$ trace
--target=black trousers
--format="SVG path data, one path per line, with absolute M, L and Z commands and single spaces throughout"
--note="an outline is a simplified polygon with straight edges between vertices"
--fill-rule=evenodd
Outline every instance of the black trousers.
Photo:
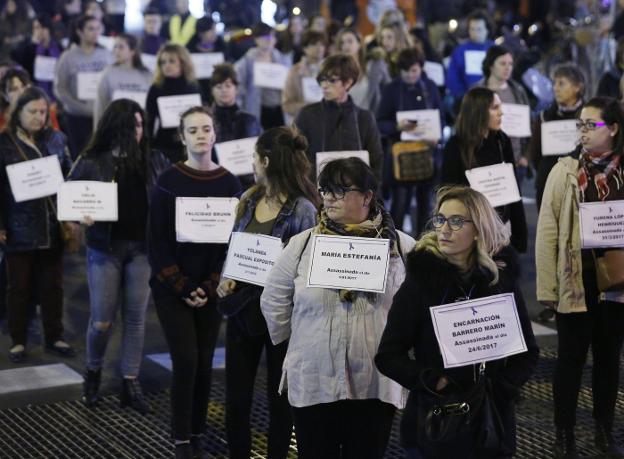
M 58 340 L 62 340 L 64 331 L 62 322 L 63 314 L 63 253 L 61 248 L 54 248 L 10 253 L 6 253 L 7 279 L 7 322 L 13 345 L 27 345 L 28 323 L 32 316 L 33 298 L 39 299 L 46 344 L 52 344 Z
M 155 298 L 155 305 L 170 351 L 173 369 L 171 395 L 172 419 L 172 428 L 173 438 L 177 440 L 188 440 L 192 434 L 200 434 L 204 431 L 211 386 L 212 361 L 218 335 L 221 317 L 213 304 L 209 303 L 200 308 L 192 308 L 176 297 Z
M 290 408 L 286 394 L 279 395 L 278 390 L 282 372 L 282 366 L 288 346 L 288 340 L 274 347 L 267 332 L 259 336 L 249 336 L 232 317 L 227 323 L 226 338 L 226 431 L 229 449 L 229 458 L 234 459 L 249 459 L 251 448 L 250 416 L 255 378 L 263 349 L 266 351 L 267 377 L 267 397 L 269 404 L 268 450 L 266 456 L 270 459 L 285 459 L 288 453 L 293 424 Z
M 390 436 L 395 409 L 394 405 L 375 399 L 365 400 L 346 400 L 300 408 L 293 408 L 299 459 L 382 459 Z
M 588 312 L 564 314 L 557 313 L 556 317 L 558 330 L 558 353 L 553 386 L 553 394 L 555 409 L 555 424 L 558 428 L 571 429 L 576 425 L 576 411 L 583 370 L 588 350 L 591 343 L 593 360 L 592 373 L 593 416 L 596 421 L 608 429 L 612 429 L 619 382 L 620 364 L 620 355 L 624 338 L 624 304 L 598 300 L 597 288 L 595 284 L 595 274 L 590 272 L 583 275 Z

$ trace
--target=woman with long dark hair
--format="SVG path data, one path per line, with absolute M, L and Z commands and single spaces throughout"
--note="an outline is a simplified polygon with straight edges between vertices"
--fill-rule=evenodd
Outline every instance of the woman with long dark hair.
M 212 361 L 221 321 L 221 317 L 215 306 L 218 284 L 226 250 L 225 244 L 179 242 L 176 233 L 176 200 L 180 197 L 213 197 L 230 198 L 240 194 L 240 181 L 228 171 L 212 161 L 211 154 L 216 137 L 210 111 L 203 107 L 192 107 L 180 116 L 179 134 L 186 150 L 187 159 L 174 164 L 160 176 L 152 194 L 148 228 L 148 254 L 152 272 L 150 283 L 158 316 L 169 346 L 173 368 L 171 396 L 172 414 L 172 428 L 177 458 L 202 457 L 201 436 L 205 427 L 211 383 Z
M 91 314 L 87 329 L 86 368 L 82 400 L 86 406 L 93 407 L 99 400 L 99 388 L 105 351 L 110 338 L 117 311 L 121 309 L 123 325 L 121 368 L 123 379 L 120 400 L 122 406 L 128 405 L 143 413 L 147 412 L 148 406 L 142 394 L 138 379 L 144 339 L 145 317 L 149 294 L 149 269 L 145 241 L 148 211 L 148 199 L 158 176 L 169 164 L 160 152 L 150 150 L 145 132 L 145 114 L 136 102 L 124 98 L 110 103 L 102 115 L 90 143 L 77 160 L 69 176 L 69 180 L 86 180 L 117 183 L 118 220 L 114 222 L 94 222 L 90 217 L 86 219 L 87 269 Z
M 9 331 L 12 341 L 9 357 L 13 363 L 21 362 L 26 356 L 27 333 L 29 309 L 34 284 L 41 309 L 46 349 L 61 356 L 69 357 L 76 353 L 64 340 L 62 319 L 63 311 L 63 232 L 56 216 L 56 205 L 54 197 L 45 197 L 17 202 L 8 181 L 6 166 L 40 158 L 57 156 L 64 174 L 69 171 L 71 164 L 64 135 L 49 126 L 49 101 L 42 89 L 29 87 L 17 99 L 6 128 L 0 136 L 0 242 L 5 252 L 8 278 L 7 295 L 7 314 Z
M 605 202 L 624 199 L 623 170 L 621 162 L 624 146 L 624 113 L 616 98 L 596 97 L 586 103 L 577 122 L 581 143 L 580 159 L 569 156 L 560 159 L 549 174 L 545 188 L 537 227 L 536 246 L 537 300 L 555 310 L 558 335 L 558 351 L 553 384 L 554 416 L 556 439 L 553 449 L 556 458 L 566 459 L 579 457 L 575 439 L 576 412 L 584 365 L 590 344 L 593 358 L 592 377 L 593 416 L 595 423 L 595 445 L 604 457 L 624 458 L 624 447 L 613 438 L 614 417 L 619 385 L 621 352 L 624 339 L 624 291 L 616 286 L 600 288 L 598 282 L 598 264 L 604 261 L 605 267 L 616 272 L 621 271 L 621 248 L 599 249 L 582 249 L 579 222 L 579 204 Z
M 287 342 L 272 345 L 258 302 L 228 317 L 226 337 L 226 429 L 231 459 L 249 459 L 251 448 L 250 416 L 255 376 L 262 352 L 266 351 L 268 377 L 267 394 L 269 405 L 268 458 L 287 458 L 292 428 L 292 419 L 287 397 L 278 393 L 283 363 L 287 348 Z M 259 137 L 254 154 L 254 172 L 257 183 L 243 195 L 239 204 L 234 231 L 262 234 L 280 238 L 285 244 L 293 236 L 316 224 L 316 204 L 318 199 L 315 187 L 308 177 L 310 164 L 306 154 L 307 142 L 305 137 L 288 127 L 280 127 L 267 130 Z M 223 278 L 216 293 L 223 298 L 245 287 L 247 294 L 254 289 L 258 299 L 263 288 Z
M 103 71 L 98 87 L 98 93 L 94 109 L 94 127 L 98 124 L 99 118 L 112 100 L 123 97 L 136 97 L 136 100 L 145 100 L 152 78 L 152 74 L 143 64 L 137 38 L 129 34 L 121 34 L 116 37 L 113 52 L 115 63 L 109 66 Z
M 501 129 L 502 116 L 501 101 L 498 95 L 490 89 L 481 87 L 475 87 L 468 91 L 464 97 L 455 127 L 456 132 L 449 140 L 445 147 L 443 158 L 442 175 L 441 180 L 443 184 L 455 184 L 468 185 L 466 171 L 474 168 L 503 163 L 515 164 L 513 152 L 509 138 Z M 509 222 L 511 226 L 511 244 L 520 252 L 525 252 L 527 248 L 527 225 L 522 200 L 496 208 L 504 223 Z

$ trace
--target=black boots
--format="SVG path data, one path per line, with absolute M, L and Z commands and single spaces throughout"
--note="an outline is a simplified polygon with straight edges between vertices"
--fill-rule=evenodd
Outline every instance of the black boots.
M 149 411 L 149 407 L 142 392 L 141 387 L 137 378 L 124 378 L 120 395 L 120 406 L 123 407 L 129 406 L 142 414 L 147 414 Z
M 565 429 L 557 428 L 555 443 L 553 449 L 554 457 L 557 459 L 580 459 L 576 448 L 576 441 L 574 433 L 574 428 L 567 428 Z
M 98 393 L 100 385 L 101 377 L 101 370 L 91 370 L 87 369 L 84 376 L 83 389 L 82 401 L 86 407 L 92 407 L 96 405 L 99 400 L 99 396 Z
M 595 428 L 595 434 L 594 441 L 596 447 L 603 456 L 607 458 L 620 459 L 624 458 L 624 449 L 619 445 L 614 440 L 610 429 L 596 423 Z
M 186 441 L 175 444 L 175 459 L 207 459 L 209 456 L 204 452 L 203 448 L 203 444 L 200 435 L 191 435 L 190 441 Z

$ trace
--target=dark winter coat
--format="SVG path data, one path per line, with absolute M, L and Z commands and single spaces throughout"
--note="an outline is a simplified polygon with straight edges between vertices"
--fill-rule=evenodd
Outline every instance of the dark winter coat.
M 475 267 L 468 278 L 462 278 L 458 268 L 428 251 L 412 251 L 407 258 L 407 275 L 403 284 L 395 295 L 381 340 L 375 362 L 381 373 L 395 380 L 410 391 L 401 426 L 401 442 L 406 447 L 417 447 L 417 430 L 421 428 L 417 421 L 418 393 L 423 390 L 421 375 L 428 387 L 435 387 L 438 380 L 443 375 L 466 389 L 474 384 L 475 372 L 479 370 L 472 365 L 445 370 L 431 319 L 429 308 L 438 305 L 452 303 L 466 296 L 465 292 L 472 292 L 471 299 L 511 292 L 514 293 L 517 310 L 528 351 L 505 358 L 486 363 L 486 373 L 493 383 L 494 401 L 501 415 L 506 434 L 504 443 L 498 457 L 511 457 L 515 450 L 515 406 L 521 386 L 527 381 L 535 369 L 539 351 L 537 347 L 522 294 L 518 286 L 519 266 L 515 252 L 510 248 L 503 250 L 495 259 L 499 265 L 499 282 L 491 287 L 492 273 Z M 467 445 L 457 445 L 456 457 L 485 458 L 477 451 L 466 451 Z

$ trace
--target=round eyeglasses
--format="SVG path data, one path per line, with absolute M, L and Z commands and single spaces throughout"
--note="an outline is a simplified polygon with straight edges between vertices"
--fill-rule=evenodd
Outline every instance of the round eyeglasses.
M 466 222 L 474 222 L 460 215 L 454 215 L 447 217 L 441 214 L 437 214 L 432 217 L 432 225 L 437 229 L 442 228 L 447 221 L 449 226 L 454 232 L 460 230 Z

